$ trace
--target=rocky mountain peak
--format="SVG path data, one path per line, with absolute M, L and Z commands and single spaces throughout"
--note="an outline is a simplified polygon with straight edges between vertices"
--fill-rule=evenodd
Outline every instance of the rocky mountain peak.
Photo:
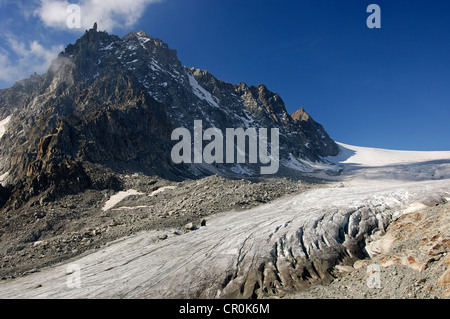
M 300 109 L 295 112 L 291 115 L 292 118 L 295 122 L 308 121 L 310 120 L 310 118 L 309 114 L 305 111 L 303 107 L 300 108 Z
M 146 32 L 145 30 L 141 30 L 137 32 L 138 35 L 144 37 L 148 37 L 148 38 L 150 37 Z

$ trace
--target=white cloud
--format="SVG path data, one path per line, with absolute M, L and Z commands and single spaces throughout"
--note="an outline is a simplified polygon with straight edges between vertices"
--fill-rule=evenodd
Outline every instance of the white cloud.
M 91 29 L 93 25 L 96 21 L 100 30 L 106 30 L 111 31 L 118 28 L 128 28 L 134 25 L 142 16 L 146 7 L 152 3 L 160 2 L 163 0 L 80 0 L 79 3 L 71 3 L 74 4 L 78 4 L 81 9 L 81 15 L 80 20 L 82 29 Z M 66 9 L 72 4 L 65 0 L 40 0 L 40 7 L 34 11 L 35 15 L 39 17 L 46 26 L 62 29 L 68 29 L 67 22 L 72 13 Z
M 35 12 L 44 23 L 48 26 L 59 28 L 66 27 L 66 21 L 70 13 L 67 13 L 67 9 L 70 4 L 66 1 L 62 1 L 42 0 L 39 8 Z
M 0 48 L 0 80 L 9 83 L 28 77 L 35 72 L 39 74 L 46 73 L 51 63 L 63 49 L 63 45 L 55 45 L 45 48 L 42 44 L 35 40 L 28 43 L 22 42 L 11 35 L 7 35 L 6 40 L 10 49 L 14 54 L 12 58 L 11 55 L 7 50 Z

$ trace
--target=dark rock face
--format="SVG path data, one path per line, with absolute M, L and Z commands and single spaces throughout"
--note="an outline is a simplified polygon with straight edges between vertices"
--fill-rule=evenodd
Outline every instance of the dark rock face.
M 88 31 L 74 44 L 69 45 L 52 64 L 44 76 L 35 75 L 17 83 L 10 89 L 0 90 L 0 120 L 11 116 L 6 132 L 0 139 L 0 175 L 8 172 L 7 184 L 14 188 L 7 197 L 5 188 L 1 189 L 0 205 L 8 199 L 18 201 L 48 190 L 53 195 L 78 192 L 87 188 L 120 187 L 120 183 L 107 174 L 110 170 L 137 172 L 159 175 L 165 178 L 176 179 L 208 175 L 211 171 L 193 172 L 189 166 L 174 165 L 171 161 L 170 152 L 174 144 L 169 137 L 175 127 L 192 128 L 194 120 L 202 120 L 204 127 L 228 128 L 280 128 L 280 163 L 293 157 L 315 161 L 325 156 L 336 155 L 339 149 L 323 128 L 301 109 L 292 116 L 287 113 L 284 103 L 279 95 L 271 92 L 263 85 L 249 87 L 243 83 L 235 85 L 218 80 L 207 71 L 184 67 L 177 57 L 177 53 L 160 40 L 150 37 L 143 31 L 131 33 L 122 38 L 94 29 Z M 230 167 L 218 166 L 219 172 L 226 174 Z
M 318 155 L 323 157 L 337 155 L 339 152 L 339 148 L 335 142 L 329 136 L 321 125 L 313 120 L 306 112 L 302 106 L 299 110 L 292 114 L 292 118 L 297 129 L 298 134 L 302 136 L 308 140 L 309 150 L 313 149 Z
M 0 207 L 1 207 L 6 203 L 10 196 L 10 190 L 6 188 L 4 188 L 0 183 Z

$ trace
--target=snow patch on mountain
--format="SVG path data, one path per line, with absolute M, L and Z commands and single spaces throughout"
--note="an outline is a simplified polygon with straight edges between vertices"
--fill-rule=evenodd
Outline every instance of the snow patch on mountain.
M 0 185 L 5 186 L 4 184 L 3 184 L 6 179 L 9 175 L 9 172 L 7 172 L 1 175 L 0 176 Z
M 0 139 L 5 133 L 7 128 L 6 127 L 7 125 L 10 121 L 12 116 L 11 115 L 1 121 L 0 122 Z
M 122 191 L 110 197 L 111 198 L 107 201 L 102 209 L 104 211 L 106 211 L 114 207 L 120 202 L 126 198 L 133 195 L 144 195 L 144 194 L 132 189 L 133 190 Z
M 209 92 L 204 89 L 197 81 L 194 76 L 188 73 L 189 82 L 193 90 L 193 93 L 199 98 L 206 101 L 211 105 L 215 107 L 220 108 L 220 107 Z
M 297 159 L 291 154 L 289 154 L 289 159 L 285 160 L 282 164 L 287 167 L 301 172 L 311 172 L 313 171 L 312 167 L 305 162 L 306 161 L 301 161 Z

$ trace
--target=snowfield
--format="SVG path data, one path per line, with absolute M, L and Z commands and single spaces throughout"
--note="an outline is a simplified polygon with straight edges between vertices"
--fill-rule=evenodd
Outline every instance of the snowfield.
M 433 205 L 450 197 L 450 152 L 407 152 L 364 148 L 341 144 L 341 155 L 326 159 L 342 167 L 341 175 L 329 174 L 326 170 L 316 173 L 334 179 L 332 185 L 312 189 L 300 194 L 283 198 L 244 212 L 223 212 L 208 219 L 207 226 L 181 236 L 174 235 L 169 231 L 155 231 L 136 234 L 109 244 L 100 250 L 20 278 L 0 283 L 0 298 L 207 298 L 260 296 L 295 289 L 309 282 L 319 282 L 338 261 L 353 260 L 364 255 L 366 242 L 373 234 L 384 230 L 393 219 L 404 213 L 410 212 L 424 205 Z M 161 242 L 158 237 L 165 234 L 169 237 Z M 79 269 L 80 273 L 72 273 L 70 269 Z M 328 172 L 336 172 L 334 166 Z
M 370 148 L 347 145 L 342 143 L 338 143 L 341 149 L 341 153 L 335 157 L 328 157 L 327 160 L 343 168 L 345 173 L 341 176 L 337 177 L 338 180 L 353 180 L 353 185 L 362 184 L 387 182 L 392 184 L 392 181 L 399 182 L 423 181 L 428 180 L 438 180 L 450 178 L 450 151 L 427 152 L 413 151 L 400 151 Z
M 419 151 L 402 151 L 382 149 L 372 148 L 353 146 L 341 143 L 338 143 L 341 149 L 341 153 L 337 156 L 327 158 L 331 161 L 337 164 L 342 164 L 369 167 L 376 167 L 396 165 L 402 164 L 421 163 L 442 160 L 450 160 L 450 151 L 421 152 Z

